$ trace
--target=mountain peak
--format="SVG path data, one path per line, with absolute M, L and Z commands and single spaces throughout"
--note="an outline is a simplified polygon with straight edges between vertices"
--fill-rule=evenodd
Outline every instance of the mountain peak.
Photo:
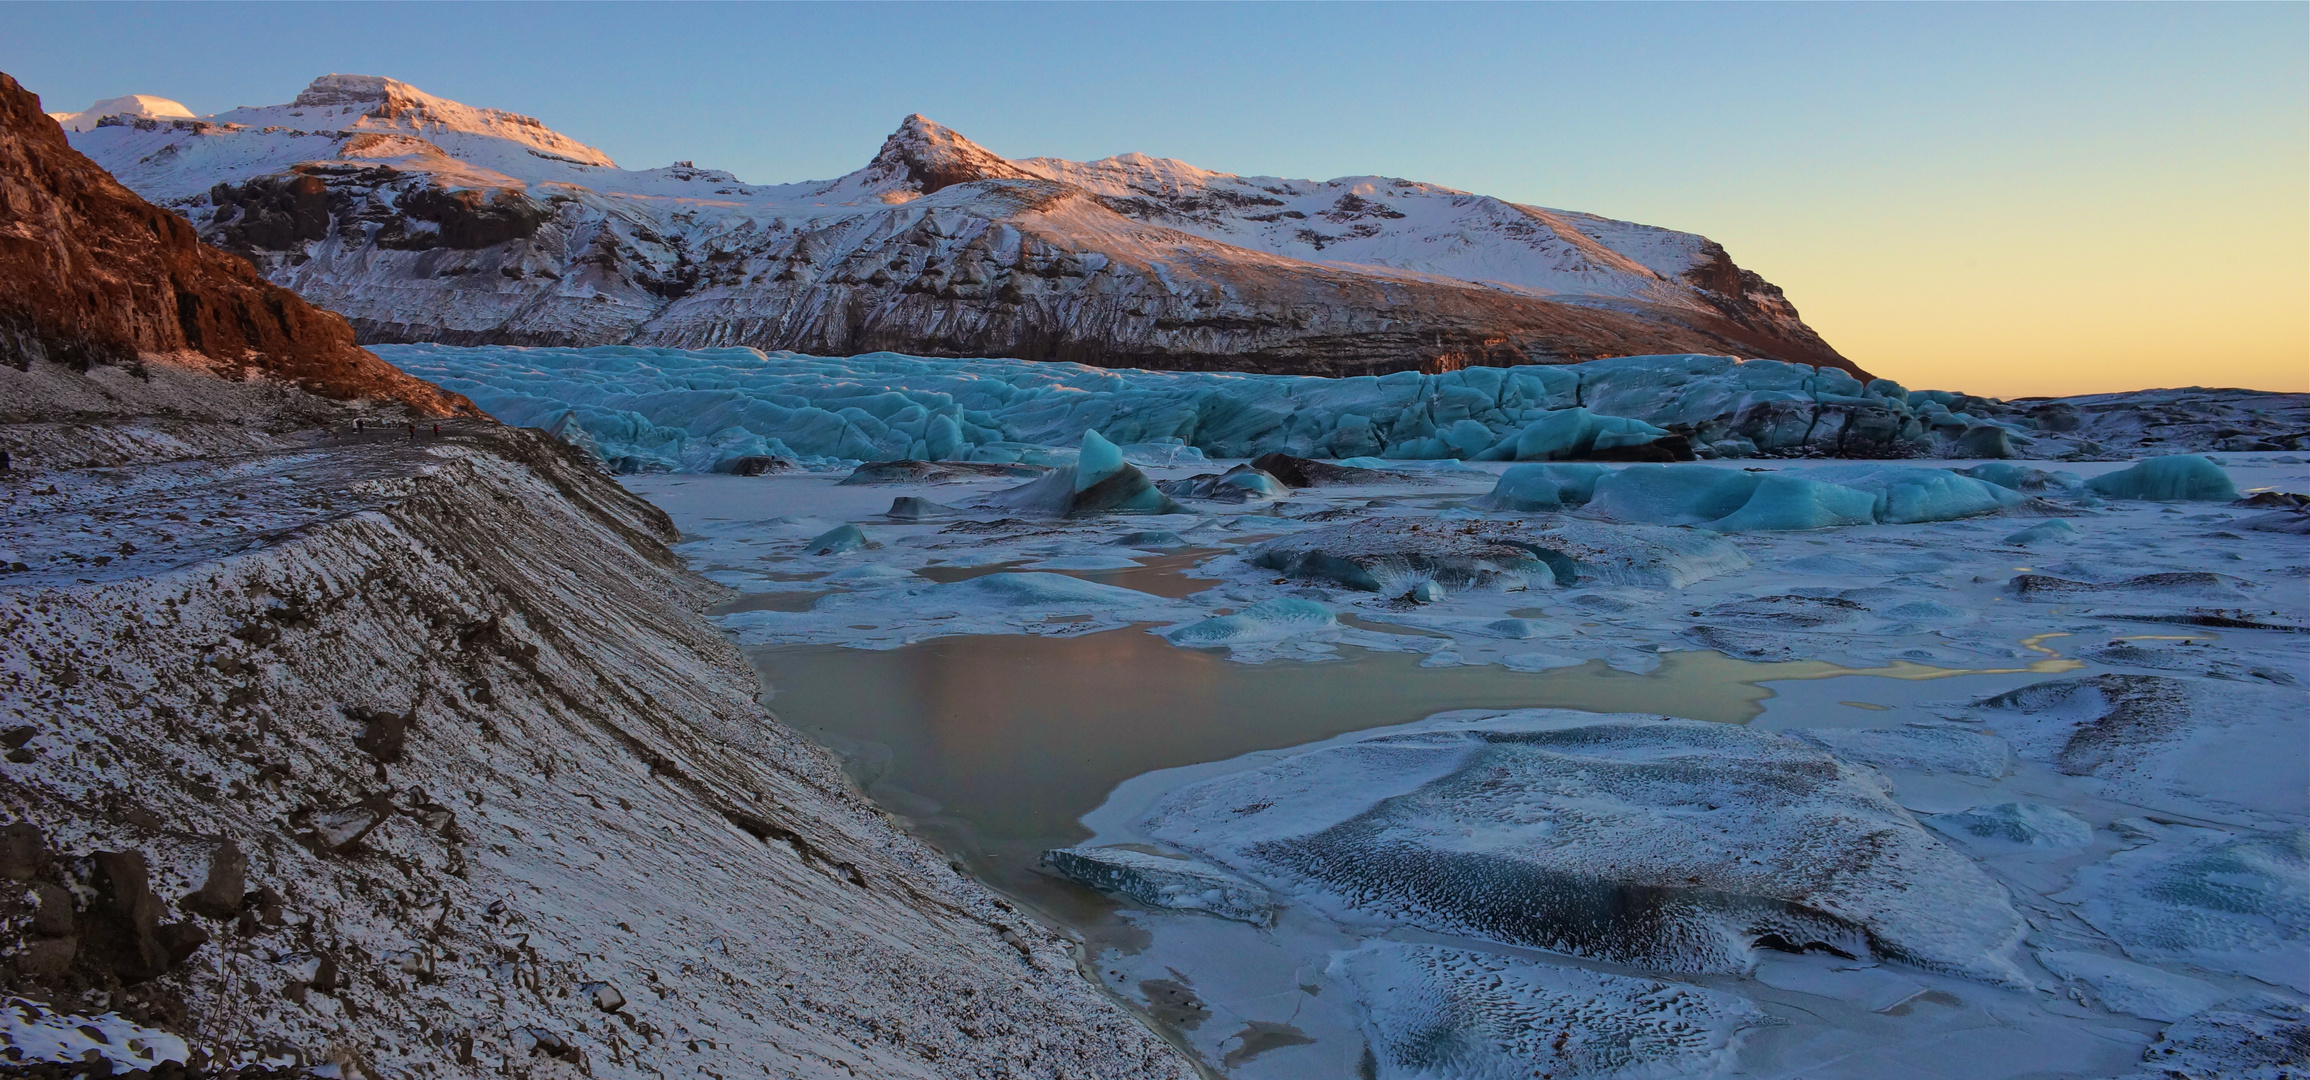
M 924 196 L 957 184 L 986 179 L 1032 179 L 1036 176 L 951 130 L 917 113 L 903 119 L 896 130 L 887 138 L 866 171 L 870 186 L 886 190 L 911 190 Z
M 102 117 L 110 115 L 141 116 L 159 118 L 191 118 L 194 114 L 180 102 L 154 95 L 132 94 L 97 101 L 81 112 L 47 113 L 68 131 L 81 132 L 93 129 Z

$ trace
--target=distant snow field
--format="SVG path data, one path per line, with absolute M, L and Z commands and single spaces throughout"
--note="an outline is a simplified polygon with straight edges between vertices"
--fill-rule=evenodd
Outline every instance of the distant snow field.
M 642 455 L 688 471 L 625 478 L 675 518 L 691 565 L 735 591 L 722 624 L 759 657 L 827 646 L 907 655 L 961 635 L 1015 642 L 1121 635 L 1168 651 L 1230 657 L 1247 677 L 1410 653 L 1428 670 L 1504 671 L 1545 678 L 1668 679 L 1678 657 L 1723 653 L 1770 692 L 1742 725 L 1554 709 L 1454 712 L 1357 731 L 1350 700 L 1335 738 L 1137 775 L 1082 813 L 1077 840 L 1046 863 L 1028 899 L 1085 936 L 1088 969 L 1230 1077 L 1742 1076 L 1995 1078 L 2297 1075 L 2310 981 L 2310 539 L 2289 492 L 2310 491 L 2310 463 L 2280 449 L 2090 461 L 2074 433 L 2012 423 L 2013 446 L 2068 447 L 2067 460 L 1828 462 L 1729 456 L 1690 462 L 1514 461 L 1516 439 L 1563 407 L 1697 429 L 1629 406 L 1614 369 L 1485 373 L 1303 388 L 1286 380 L 867 358 L 740 358 L 715 377 L 635 354 L 619 376 L 509 375 L 515 352 L 477 352 L 454 383 L 445 349 L 391 354 L 525 423 L 553 424 L 616 459 Z M 1336 450 L 1350 413 L 1413 440 L 1399 398 L 1437 404 L 1487 379 L 1494 392 L 1476 457 L 1241 458 L 1262 450 Z M 979 804 L 891 804 L 942 836 L 1045 797 L 1032 783 Z M 834 463 L 840 444 L 793 417 L 814 408 L 893 457 L 974 457 L 982 467 Z M 925 763 L 854 739 L 835 741 L 892 791 Z M 799 462 L 753 477 L 708 472 L 775 439 Z M 648 414 L 652 400 L 693 419 L 660 438 L 603 419 Z M 1728 392 L 1655 380 L 1645 394 L 1711 412 Z M 961 437 L 927 454 L 929 423 L 943 415 Z M 840 718 L 787 714 L 789 724 L 840 735 Z M 1027 663 L 973 679 L 1047 679 Z M 1528 386 L 1581 393 L 1584 407 L 1539 398 Z

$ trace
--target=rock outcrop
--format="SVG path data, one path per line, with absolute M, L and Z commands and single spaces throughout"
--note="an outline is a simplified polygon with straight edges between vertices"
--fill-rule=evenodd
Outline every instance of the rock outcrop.
M 386 78 L 331 75 L 288 104 L 193 119 L 127 115 L 102 120 L 75 142 L 146 195 L 191 217 L 207 236 L 254 259 L 273 280 L 350 317 L 365 341 L 451 344 L 749 346 L 838 356 L 885 349 L 921 355 L 1071 360 L 1102 366 L 1251 370 L 1334 375 L 1584 360 L 1604 356 L 1704 351 L 1858 370 L 1803 323 L 1784 295 L 1704 237 L 1379 176 L 1310 181 L 1227 175 L 1133 153 L 1092 163 L 1004 158 L 918 115 L 906 119 L 866 167 L 831 181 L 756 186 L 690 163 L 633 172 L 527 118 L 447 101 Z
M 79 367 L 153 357 L 195 363 L 236 379 L 260 373 L 327 397 L 387 399 L 434 417 L 473 412 L 470 402 L 400 372 L 357 346 L 345 321 L 262 279 L 248 263 L 204 245 L 183 218 L 147 203 L 69 145 L 63 131 L 14 79 L 0 72 L 0 361 L 20 368 L 50 358 Z

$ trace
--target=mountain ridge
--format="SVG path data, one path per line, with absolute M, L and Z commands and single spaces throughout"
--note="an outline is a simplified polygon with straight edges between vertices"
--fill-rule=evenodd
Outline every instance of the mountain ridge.
M 937 356 L 1003 356 L 1129 366 L 1346 374 L 1506 363 L 1565 362 L 1629 353 L 1725 353 L 1860 370 L 1806 326 L 1784 294 L 1703 236 L 1379 176 L 1316 181 L 1239 176 L 1136 153 L 1086 163 L 1000 156 L 917 113 L 904 119 L 864 167 L 831 180 L 763 186 L 688 162 L 634 171 L 526 116 L 461 105 L 381 77 L 326 75 L 289 105 L 239 109 L 208 118 L 106 117 L 74 140 L 132 187 L 198 221 L 203 235 L 246 255 L 273 279 L 349 316 L 366 342 L 745 346 L 833 354 L 885 349 Z

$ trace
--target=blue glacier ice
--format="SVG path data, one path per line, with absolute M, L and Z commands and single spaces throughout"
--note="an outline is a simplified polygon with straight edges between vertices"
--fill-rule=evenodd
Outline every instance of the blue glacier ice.
M 736 458 L 769 456 L 823 465 L 836 461 L 953 460 L 1063 464 L 1045 448 L 1070 446 L 1091 430 L 1143 461 L 1212 457 L 1245 458 L 1272 451 L 1313 458 L 1409 459 L 1552 456 L 1571 448 L 1610 449 L 1647 441 L 1671 425 L 1698 425 L 1696 444 L 1770 449 L 1802 446 L 1826 432 L 1815 412 L 1860 409 L 1909 425 L 1918 409 L 1939 402 L 1881 381 L 1866 388 L 1842 372 L 1773 361 L 1697 355 L 1622 357 L 1577 364 L 1333 378 L 1236 373 L 1109 370 L 1074 364 L 998 359 L 946 360 L 877 353 L 839 359 L 744 349 L 452 347 L 429 345 L 377 345 L 380 357 L 470 398 L 498 419 L 521 426 L 563 425 L 563 435 L 627 470 L 709 471 Z
M 1186 646 L 1221 646 L 1275 641 L 1300 634 L 1337 628 L 1335 613 L 1321 603 L 1295 597 L 1278 597 L 1255 603 L 1234 614 L 1210 618 L 1167 632 L 1164 636 L 1173 643 Z
M 1750 496 L 1739 509 L 1708 524 L 1718 532 L 1802 530 L 1873 523 L 1876 500 L 1866 491 L 1793 475 L 1767 474 L 1758 482 Z
M 2065 519 L 2053 518 L 2006 536 L 2002 543 L 2020 546 L 2029 546 L 2054 540 L 2069 539 L 2076 535 L 2077 529 Z
M 2147 459 L 2127 468 L 2092 478 L 2085 483 L 2091 491 L 2109 498 L 2169 501 L 2230 501 L 2239 497 L 2233 482 L 2223 468 L 2210 458 L 2198 455 L 2174 455 Z
M 1514 435 L 1489 446 L 1475 457 L 1482 460 L 1549 461 L 1584 456 L 1596 451 L 1620 449 L 1646 445 L 1669 433 L 1663 429 L 1629 417 L 1598 415 L 1583 407 L 1550 410 Z
M 845 524 L 836 527 L 812 539 L 805 547 L 806 554 L 817 555 L 836 554 L 859 550 L 866 546 L 867 541 L 862 531 L 855 525 Z
M 1699 525 L 1729 516 L 1746 504 L 1758 487 L 1762 474 L 1697 464 L 1681 465 L 1642 464 L 1629 466 L 1599 478 L 1586 508 L 1589 513 L 1615 520 L 1662 525 Z
M 1083 433 L 1076 463 L 1058 468 L 1038 480 L 987 496 L 988 505 L 1025 512 L 1072 516 L 1101 513 L 1164 514 L 1184 512 L 1184 508 L 1161 491 L 1140 470 L 1126 461 L 1120 449 L 1094 429 Z
M 2027 498 L 2011 489 L 1949 470 L 1877 463 L 1858 463 L 1814 468 L 1803 471 L 1806 477 L 1870 493 L 1874 498 L 1873 515 L 1878 522 L 1899 524 L 1948 520 L 1993 513 L 2023 504 Z
M 2021 506 L 2029 500 L 2019 492 L 1948 470 L 1872 462 L 1762 473 L 1705 464 L 1637 464 L 1607 472 L 1594 465 L 1519 465 L 1504 472 L 1492 492 L 1470 503 L 1484 509 L 1529 512 L 1579 507 L 1587 515 L 1631 523 L 1702 526 L 1719 531 L 1804 530 L 1846 525 L 1942 521 L 2000 512 Z
M 1082 437 L 1079 454 L 1074 469 L 1074 491 L 1081 493 L 1121 471 L 1125 464 L 1122 450 L 1095 430 L 1086 430 Z
M 1491 493 L 1471 501 L 1471 505 L 1486 509 L 1524 512 L 1562 509 L 1586 505 L 1593 496 L 1597 482 L 1607 471 L 1604 466 L 1582 463 L 1522 464 L 1505 469 Z

